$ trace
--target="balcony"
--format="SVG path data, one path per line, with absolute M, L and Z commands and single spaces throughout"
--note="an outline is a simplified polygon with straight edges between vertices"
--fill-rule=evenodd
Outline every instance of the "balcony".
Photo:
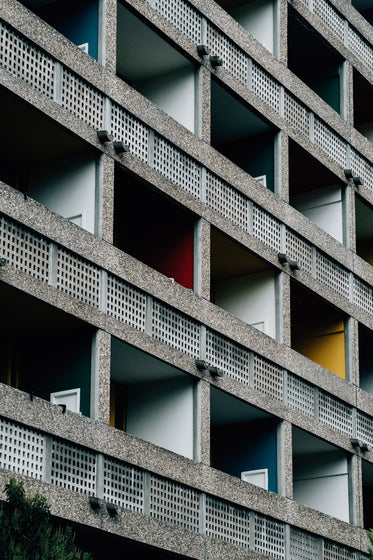
M 367 530 L 373 528 L 373 512 L 372 508 L 373 492 L 373 467 L 372 463 L 362 460 L 362 485 L 363 507 L 363 512 L 364 526 Z
M 340 184 L 339 179 L 313 157 L 290 141 L 289 148 L 289 190 L 290 204 L 316 225 L 325 231 L 342 244 L 346 238 L 344 227 L 345 222 L 344 215 L 344 186 Z
M 346 344 L 345 321 L 347 317 L 340 311 L 296 283 L 292 281 L 291 286 L 291 332 L 292 348 L 342 378 L 346 378 L 346 365 L 345 348 Z
M 343 115 L 343 98 L 342 93 L 343 59 L 340 54 L 336 51 L 304 20 L 289 5 L 288 18 L 288 67 L 295 74 L 309 87 L 337 112 Z
M 0 381 L 6 384 L 56 404 L 63 404 L 74 412 L 80 412 L 86 416 L 90 416 L 91 361 L 92 343 L 94 329 L 83 322 L 53 307 L 4 284 L 1 284 L 0 299 L 3 319 L 1 329 L 2 350 L 0 362 Z
M 276 130 L 255 112 L 240 101 L 231 93 L 212 79 L 211 86 L 211 145 L 230 160 L 259 181 L 265 187 L 275 192 L 275 142 Z
M 140 19 L 118 2 L 117 21 L 117 73 L 120 77 L 164 111 L 191 131 L 195 133 L 195 69 L 194 64 L 181 54 Z
M 153 188 L 116 166 L 115 172 L 114 195 L 114 245 L 188 289 L 194 289 L 194 238 L 197 221 L 196 217 L 167 197 L 160 194 Z
M 271 337 L 276 339 L 276 320 L 277 314 L 276 291 L 276 283 L 277 273 L 265 262 L 214 228 L 212 228 L 211 235 L 211 288 L 212 300 L 215 304 Z
M 152 356 L 113 337 L 111 345 L 111 384 L 110 407 L 110 424 L 115 427 L 139 438 L 189 458 L 193 460 L 194 452 L 194 379 L 180 370 Z
M 293 426 L 293 491 L 295 500 L 327 514 L 347 522 L 350 522 L 349 489 L 349 457 L 344 451 L 300 429 Z
M 13 187 L 71 221 L 94 234 L 97 226 L 96 211 L 96 193 L 99 189 L 98 176 L 96 169 L 99 164 L 99 155 L 92 147 L 57 123 L 4 89 L 0 89 L 0 101 L 7 109 L 3 116 L 3 125 L 7 131 L 7 142 L 3 143 L 0 155 L 0 180 Z
M 373 239 L 373 211 L 372 206 L 361 198 L 357 196 L 355 198 L 355 216 L 356 238 L 356 251 L 359 256 L 371 265 L 373 265 L 373 247 L 372 243 Z
M 278 483 L 277 478 L 277 429 L 279 422 L 275 417 L 240 400 L 218 389 L 211 387 L 211 463 L 212 467 L 273 492 L 277 492 Z
M 276 54 L 277 13 L 277 0 L 218 0 L 217 3 L 226 11 L 248 32 L 257 40 L 272 54 Z
M 372 394 L 373 394 L 373 350 L 371 342 L 372 338 L 372 331 L 360 323 L 358 332 L 359 340 L 359 344 L 358 348 L 359 352 L 359 365 L 360 387 L 364 390 Z

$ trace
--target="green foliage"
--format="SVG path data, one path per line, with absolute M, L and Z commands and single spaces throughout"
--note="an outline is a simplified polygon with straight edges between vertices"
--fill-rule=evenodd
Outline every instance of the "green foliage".
M 367 531 L 367 535 L 371 545 L 369 548 L 370 558 L 370 560 L 373 560 L 373 529 L 369 529 L 371 530 Z
M 56 529 L 51 522 L 50 508 L 45 497 L 38 494 L 31 496 L 26 496 L 23 483 L 11 478 L 4 488 L 7 498 L 7 503 L 2 504 L 0 511 L 0 559 L 5 560 L 91 560 L 91 554 L 81 552 L 75 545 L 74 540 L 75 536 L 73 530 L 69 527 Z

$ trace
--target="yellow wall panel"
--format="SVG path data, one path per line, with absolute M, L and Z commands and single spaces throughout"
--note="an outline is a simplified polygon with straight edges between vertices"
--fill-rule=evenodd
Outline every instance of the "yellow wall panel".
M 344 331 L 327 334 L 298 340 L 295 349 L 299 352 L 342 378 L 346 378 L 345 361 L 345 340 Z

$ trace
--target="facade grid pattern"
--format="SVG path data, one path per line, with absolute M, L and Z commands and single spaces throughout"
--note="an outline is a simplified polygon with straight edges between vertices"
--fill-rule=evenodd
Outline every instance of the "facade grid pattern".
M 48 282 L 49 242 L 41 236 L 36 234 L 27 228 L 7 219 L 3 216 L 0 216 L 0 247 L 1 255 L 18 270 L 26 273 L 40 281 Z
M 149 516 L 166 523 L 197 533 L 201 532 L 201 517 L 203 515 L 206 535 L 244 548 L 254 550 L 271 558 L 285 559 L 286 524 L 238 505 L 198 491 L 172 480 L 147 472 L 142 469 L 105 455 L 102 472 L 98 470 L 97 453 L 75 444 L 49 436 L 51 443 L 50 483 L 71 491 L 90 496 L 96 495 L 98 476 L 102 478 L 103 496 L 106 501 L 132 511 L 140 513 L 145 512 L 145 502 L 149 503 Z M 37 430 L 32 430 L 12 421 L 0 418 L 0 467 L 44 481 L 44 465 L 48 454 L 44 434 Z M 355 551 L 331 541 L 326 541 L 305 531 L 290 526 L 289 540 L 290 560 L 357 560 Z M 18 455 L 14 464 L 14 445 L 18 448 Z M 28 470 L 27 466 L 32 458 L 34 468 Z M 145 477 L 149 477 L 150 483 L 146 491 Z M 323 552 L 315 557 L 316 549 L 321 552 L 323 543 Z M 203 508 L 201 498 L 205 504 Z
M 52 444 L 51 479 L 51 483 L 69 490 L 84 494 L 94 495 L 96 479 L 96 457 L 95 453 L 70 443 L 58 440 L 54 440 Z
M 5 295 L 23 290 L 29 302 L 66 314 L 87 333 L 87 372 L 88 385 L 78 381 L 92 418 L 63 409 L 62 423 L 55 418 L 60 409 L 44 399 L 61 387 L 47 387 L 44 396 L 22 395 L 18 365 L 14 382 L 12 341 L 0 366 L 0 398 L 7 404 L 0 420 L 0 468 L 53 485 L 67 501 L 75 491 L 94 510 L 97 496 L 110 524 L 125 510 L 166 536 L 173 532 L 176 540 L 186 530 L 208 557 L 216 544 L 205 537 L 248 550 L 248 555 L 283 560 L 355 560 L 368 557 L 351 546 L 344 533 L 342 543 L 327 539 L 316 521 L 331 512 L 303 502 L 315 510 L 300 523 L 293 517 L 299 505 L 288 502 L 289 512 L 281 512 L 280 505 L 302 479 L 298 477 L 304 459 L 297 431 L 308 432 L 308 441 L 324 438 L 324 444 L 346 463 L 348 487 L 346 514 L 352 524 L 351 534 L 363 533 L 364 507 L 353 513 L 352 503 L 366 504 L 366 478 L 372 463 L 367 446 L 373 446 L 373 416 L 359 409 L 359 401 L 369 411 L 369 396 L 353 384 L 364 367 L 358 323 L 368 330 L 373 314 L 373 288 L 367 263 L 363 263 L 357 220 L 361 207 L 355 208 L 354 198 L 369 203 L 365 188 L 373 192 L 373 166 L 369 148 L 345 117 L 356 104 L 355 75 L 361 64 L 373 71 L 373 47 L 354 14 L 354 0 L 349 10 L 338 11 L 336 0 L 300 0 L 313 14 L 306 23 L 310 32 L 324 28 L 327 41 L 333 35 L 344 46 L 338 54 L 347 60 L 338 83 L 343 127 L 326 103 L 319 104 L 306 84 L 279 70 L 286 41 L 288 3 L 274 0 L 269 25 L 276 57 L 265 53 L 255 39 L 224 16 L 225 2 L 186 0 L 149 0 L 128 6 L 131 21 L 147 27 L 156 42 L 165 41 L 165 66 L 184 58 L 189 76 L 195 92 L 187 88 L 196 136 L 171 119 L 156 94 L 143 101 L 154 85 L 136 80 L 121 85 L 120 41 L 115 59 L 106 65 L 108 52 L 103 36 L 112 25 L 114 43 L 128 4 L 124 0 L 117 21 L 111 20 L 113 5 L 99 11 L 97 37 L 100 55 L 94 60 L 77 51 L 73 45 L 62 54 L 58 41 L 59 28 L 40 36 L 47 26 L 33 3 L 20 1 L 3 6 L 0 24 L 0 62 L 3 96 L 64 136 L 74 152 L 92 155 L 91 180 L 95 236 L 63 221 L 68 214 L 47 206 L 37 185 L 29 184 L 34 201 L 27 201 L 19 155 L 16 163 L 4 161 L 0 223 L 0 273 Z M 161 199 L 166 194 L 187 218 L 195 214 L 187 242 L 193 244 L 191 269 L 199 289 L 189 290 L 162 277 L 160 265 L 147 279 L 138 278 L 151 262 L 137 268 L 135 256 L 120 255 L 127 247 L 118 209 L 117 175 L 123 172 L 137 178 L 125 186 L 142 183 Z M 241 325 L 230 301 L 214 308 L 214 247 L 221 238 L 201 239 L 208 227 L 220 229 L 248 254 L 246 265 L 255 269 L 262 258 L 271 270 L 271 301 L 267 302 L 277 338 Z M 343 340 L 347 379 L 337 380 L 316 360 L 300 358 L 289 341 L 300 312 L 289 294 L 296 283 L 329 303 L 352 324 Z M 339 217 L 346 246 L 334 251 L 317 228 L 306 224 L 294 198 L 307 192 L 307 184 L 297 185 L 287 163 L 303 154 L 318 158 L 327 175 L 345 176 Z M 215 110 L 221 98 L 210 82 L 227 85 L 233 113 L 239 101 L 272 130 L 260 139 L 270 143 L 265 163 L 255 161 L 255 149 L 246 158 L 252 177 L 237 169 L 241 151 L 230 166 L 214 144 Z M 181 457 L 172 437 L 162 449 L 154 436 L 130 432 L 127 415 L 140 414 L 128 399 L 178 400 L 162 381 L 173 370 L 190 407 L 181 422 L 174 411 L 161 410 L 187 426 L 192 452 Z M 269 487 L 277 474 L 278 495 L 268 496 L 276 506 L 269 511 L 264 489 L 244 481 L 247 467 L 259 474 L 259 465 L 217 466 L 215 448 L 221 420 L 228 438 L 231 418 L 240 417 L 236 436 L 240 439 L 244 412 L 249 440 L 252 425 L 277 456 L 267 470 Z M 50 410 L 53 425 L 43 425 L 36 412 Z M 141 370 L 159 365 L 151 395 L 146 394 L 153 372 Z M 97 140 L 105 130 L 125 147 Z M 29 410 L 24 420 L 9 402 L 13 399 Z M 307 21 L 306 10 L 296 2 L 293 8 Z M 138 215 L 145 224 L 143 208 L 125 209 Z M 151 62 L 151 55 L 137 69 L 140 74 Z M 284 435 L 295 417 L 293 437 Z M 92 240 L 92 256 L 87 256 L 86 239 Z M 256 297 L 256 277 L 247 289 Z M 29 9 L 37 14 L 27 29 Z M 118 339 L 109 349 L 108 341 L 114 332 Z M 118 423 L 127 435 L 111 430 Z M 74 368 L 67 364 L 66 384 Z M 134 360 L 140 371 L 128 372 Z M 100 446 L 95 437 L 109 436 Z M 289 481 L 283 462 L 289 461 Z M 216 65 L 208 53 L 221 59 Z M 263 322 L 246 319 L 250 326 Z
M 248 59 L 244 52 L 236 46 L 213 25 L 209 24 L 207 28 L 207 45 L 210 49 L 210 51 L 222 59 L 224 68 L 233 76 L 238 80 L 245 85 L 247 84 L 248 74 Z
M 62 106 L 86 123 L 96 129 L 101 129 L 103 124 L 103 116 L 104 96 L 93 87 L 65 68 L 63 72 L 62 89 Z

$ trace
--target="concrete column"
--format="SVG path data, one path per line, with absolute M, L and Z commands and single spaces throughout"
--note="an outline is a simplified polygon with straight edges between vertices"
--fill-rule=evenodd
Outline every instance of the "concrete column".
M 285 65 L 287 65 L 287 44 L 288 4 L 287 0 L 275 0 L 275 7 L 274 5 L 275 13 L 275 25 L 274 34 L 275 56 Z
M 91 364 L 91 417 L 101 422 L 109 423 L 110 419 L 110 368 L 111 346 L 111 335 L 106 332 L 101 330 L 97 330 L 93 337 L 92 345 Z
M 207 465 L 210 465 L 210 384 L 202 380 L 196 382 L 195 391 L 195 413 L 194 411 L 195 419 L 195 448 L 194 459 Z
M 289 275 L 282 271 L 278 276 L 276 282 L 276 316 L 277 320 L 276 329 L 276 339 L 283 344 L 290 346 L 291 344 L 291 333 L 290 300 L 290 279 Z
M 356 455 L 352 455 L 350 462 L 349 475 L 349 494 L 350 516 L 350 523 L 358 526 L 362 528 L 364 524 L 363 515 L 362 482 L 362 461 L 360 457 Z
M 285 202 L 289 203 L 289 139 L 288 135 L 281 131 L 277 142 L 277 149 L 275 153 L 276 160 L 275 171 L 277 178 L 275 182 L 277 185 L 278 194 Z
M 117 24 L 117 0 L 99 0 L 99 52 L 98 61 L 108 69 L 115 73 L 116 71 L 116 44 L 117 36 L 116 32 Z
M 277 437 L 277 451 L 278 457 L 277 466 L 278 472 L 277 476 L 278 480 L 278 494 L 293 500 L 293 480 L 292 457 L 292 426 L 290 422 L 286 421 L 282 421 L 278 426 Z
M 101 226 L 100 228 L 101 232 L 101 237 L 106 241 L 112 244 L 113 242 L 114 208 L 114 175 L 115 163 L 113 159 L 106 154 L 101 155 L 100 168 L 100 191 L 101 195 L 100 198 L 101 214 L 100 218 Z
M 354 385 L 359 386 L 359 354 L 358 350 L 359 346 L 358 323 L 359 322 L 355 319 L 349 316 L 348 323 L 346 326 L 346 339 L 345 343 L 346 351 L 346 378 Z
M 210 245 L 211 225 L 205 220 L 201 218 L 198 230 L 198 247 L 199 261 L 198 265 L 199 273 L 199 284 L 197 293 L 206 300 L 210 300 L 210 266 L 211 250 Z
M 198 72 L 197 80 L 199 95 L 199 107 L 196 107 L 196 115 L 198 115 L 198 120 L 196 124 L 198 124 L 198 128 L 196 127 L 197 134 L 200 138 L 210 144 L 211 116 L 211 73 L 203 64 Z

